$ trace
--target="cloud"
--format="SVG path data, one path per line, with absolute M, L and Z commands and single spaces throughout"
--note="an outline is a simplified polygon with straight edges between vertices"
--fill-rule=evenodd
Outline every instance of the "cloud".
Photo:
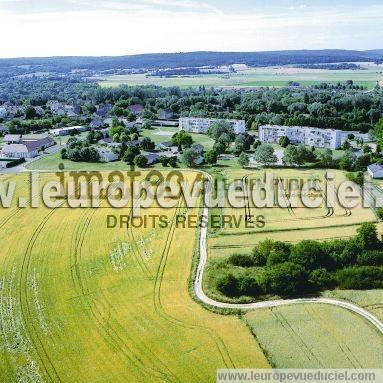
M 342 48 L 359 49 L 379 48 L 375 45 L 382 40 L 381 20 L 383 17 L 383 5 L 353 8 L 337 7 L 318 10 L 309 7 L 298 10 L 268 12 L 261 8 L 246 12 L 238 9 L 235 13 L 211 8 L 208 2 L 190 0 L 180 1 L 166 0 L 112 1 L 95 0 L 89 6 L 87 0 L 75 0 L 70 8 L 63 12 L 55 11 L 12 13 L 0 12 L 0 34 L 8 37 L 3 39 L 0 54 L 8 57 L 25 56 L 74 55 L 117 55 L 154 52 L 168 52 L 202 50 L 246 51 L 264 50 Z M 174 8 L 174 3 L 178 3 L 178 9 Z

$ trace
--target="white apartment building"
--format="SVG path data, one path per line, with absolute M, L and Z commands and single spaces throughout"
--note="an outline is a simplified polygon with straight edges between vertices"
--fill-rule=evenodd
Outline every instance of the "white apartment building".
M 179 118 L 179 129 L 191 133 L 206 134 L 213 123 L 221 120 L 217 119 L 196 118 Z M 229 123 L 232 127 L 235 133 L 238 134 L 245 133 L 246 129 L 245 120 L 222 120 Z
M 314 128 L 313 127 L 285 126 L 269 125 L 259 126 L 259 140 L 264 143 L 277 143 L 281 137 L 288 137 L 292 144 L 303 144 L 320 148 L 324 148 L 337 149 L 341 147 L 342 143 L 342 131 L 338 130 Z

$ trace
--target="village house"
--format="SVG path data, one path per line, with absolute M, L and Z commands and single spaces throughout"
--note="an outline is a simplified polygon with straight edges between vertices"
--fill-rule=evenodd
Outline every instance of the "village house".
M 117 154 L 107 149 L 103 148 L 97 148 L 97 150 L 100 156 L 100 160 L 103 162 L 112 162 L 118 160 L 118 158 L 119 158 Z
M 113 143 L 113 142 L 112 138 L 108 137 L 106 137 L 98 141 L 99 144 L 104 146 L 108 146 L 108 145 Z
M 7 134 L 8 130 L 7 126 L 4 124 L 0 124 L 0 135 L 3 135 Z
M 4 136 L 3 142 L 6 144 L 22 144 L 33 143 L 37 145 L 38 149 L 39 150 L 43 150 L 54 145 L 55 143 L 54 141 L 49 135 L 45 134 L 34 134 L 22 135 L 12 134 L 8 134 Z
M 145 107 L 141 104 L 133 104 L 135 105 L 130 105 L 128 108 L 129 111 L 135 115 L 138 116 L 142 115 L 144 108 Z
M 97 106 L 97 109 L 95 113 L 94 113 L 95 115 L 103 118 L 107 117 L 111 110 L 112 110 L 113 106 L 110 104 L 103 104 L 105 105 L 101 105 Z
M 109 124 L 106 124 L 104 120 L 100 119 L 93 119 L 89 125 L 90 129 L 94 129 L 96 130 L 101 129 L 108 125 Z
M 5 118 L 7 114 L 7 111 L 5 107 L 1 106 L 0 109 L 0 118 Z
M 45 134 L 14 135 L 8 134 L 4 136 L 3 142 L 5 143 L 0 153 L 0 156 L 4 158 L 33 158 L 37 156 L 39 152 L 44 150 L 49 147 L 53 146 L 55 143 L 51 137 Z
M 195 144 L 197 143 L 193 144 L 192 143 L 191 149 L 197 153 L 198 154 L 202 154 L 204 150 L 204 147 L 200 144 Z
M 21 106 L 16 106 L 8 102 L 3 104 L 0 108 L 0 118 L 5 119 L 12 119 L 16 117 L 21 117 L 24 113 L 24 108 Z
M 127 141 L 126 143 L 127 147 L 134 147 L 138 148 L 141 147 L 141 141 L 139 140 L 133 140 L 131 141 Z
M 54 101 L 48 101 L 46 105 L 50 109 L 53 114 L 62 116 L 75 117 L 79 115 L 80 113 L 80 107 L 76 105 L 63 103 L 64 102 Z
M 159 155 L 156 153 L 151 153 L 147 152 L 149 153 L 144 153 L 143 155 L 148 161 L 148 165 L 151 165 L 155 163 L 159 160 Z
M 169 141 L 167 142 L 163 142 L 158 145 L 158 148 L 159 150 L 169 152 L 173 154 L 177 154 L 178 152 L 178 147 L 174 145 L 173 144 L 173 143 Z
M 369 165 L 367 169 L 372 178 L 377 179 L 383 179 L 383 165 L 373 164 L 371 165 Z
M 39 148 L 39 144 L 35 142 L 25 142 L 27 143 L 10 144 L 4 145 L 0 153 L 1 157 L 6 158 L 33 158 L 38 156 Z

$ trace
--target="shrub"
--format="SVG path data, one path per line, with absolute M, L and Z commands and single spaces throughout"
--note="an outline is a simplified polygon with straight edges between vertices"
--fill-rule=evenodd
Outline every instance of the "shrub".
M 309 275 L 308 279 L 310 284 L 312 285 L 315 290 L 322 290 L 324 289 L 333 287 L 334 283 L 334 279 L 332 275 L 325 269 L 321 268 L 322 269 L 317 269 L 312 271 Z
M 383 265 L 383 251 L 375 250 L 369 250 L 371 251 L 366 251 L 362 253 L 357 256 L 357 264 L 359 265 L 374 266 L 378 266 Z
M 238 290 L 241 295 L 249 296 L 254 297 L 259 295 L 263 292 L 259 284 L 254 276 L 246 275 L 242 275 L 238 280 Z
M 291 252 L 290 261 L 303 267 L 307 270 L 311 270 L 322 267 L 325 262 L 324 257 L 324 252 L 320 243 L 315 241 L 306 240 L 297 244 L 292 248 Z
M 356 239 L 361 242 L 361 246 L 362 245 L 364 249 L 374 249 L 381 244 L 379 242 L 376 224 L 375 224 L 371 222 L 364 222 L 357 230 L 357 235 Z
M 380 220 L 383 220 L 383 208 L 378 208 L 376 211 L 377 215 Z
M 281 263 L 287 262 L 289 259 L 291 251 L 291 245 L 287 243 L 277 241 L 273 243 L 273 248 L 268 257 L 267 262 L 267 266 L 272 266 Z
M 350 266 L 355 265 L 358 255 L 359 254 L 363 251 L 363 247 L 359 240 L 357 238 L 353 238 L 347 241 L 342 253 L 337 254 L 336 257 L 337 266 L 338 268 L 342 268 Z
M 265 266 L 267 262 L 267 260 L 270 254 L 273 249 L 274 243 L 275 242 L 269 239 L 266 239 L 266 240 L 259 242 L 258 246 L 253 249 L 253 253 L 254 261 L 256 266 Z
M 383 288 L 383 269 L 379 267 L 371 266 L 361 266 L 359 267 L 353 267 L 347 268 L 340 270 L 336 273 L 336 279 L 340 288 L 345 289 L 359 289 L 357 290 L 376 289 Z
M 328 270 L 334 270 L 340 267 L 343 261 L 341 256 L 344 251 L 345 247 L 347 246 L 348 242 L 347 240 L 340 240 L 339 239 L 335 240 L 327 241 L 322 243 L 322 246 L 324 261 Z
M 135 165 L 141 168 L 144 168 L 148 166 L 148 160 L 145 156 L 141 155 L 137 155 L 134 159 L 134 161 L 133 161 Z
M 283 253 L 272 250 L 267 260 L 266 266 L 272 266 L 283 263 L 287 262 L 289 260 L 289 256 L 287 254 L 287 256 Z
M 217 278 L 216 287 L 218 291 L 219 291 L 225 295 L 231 297 L 235 297 L 239 295 L 238 282 L 237 278 L 231 273 L 227 273 Z
M 231 254 L 228 259 L 229 263 L 230 263 L 235 266 L 246 267 L 250 267 L 255 266 L 254 258 L 250 255 L 246 254 Z
M 261 278 L 260 283 L 265 293 L 276 294 L 282 296 L 288 296 L 295 295 L 298 293 L 303 293 L 307 288 L 307 274 L 301 266 L 290 262 L 286 262 L 266 269 Z
M 284 136 L 280 138 L 278 142 L 281 147 L 286 148 L 290 145 L 290 139 L 286 136 Z

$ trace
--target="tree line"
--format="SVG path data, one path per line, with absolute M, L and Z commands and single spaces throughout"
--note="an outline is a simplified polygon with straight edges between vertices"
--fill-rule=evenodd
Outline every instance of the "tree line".
M 376 225 L 372 223 L 363 223 L 357 231 L 357 235 L 347 240 L 334 240 L 323 242 L 305 240 L 295 244 L 267 239 L 259 243 L 253 250 L 251 254 L 232 254 L 219 263 L 215 287 L 221 293 L 229 297 L 238 297 L 242 296 L 257 297 L 268 295 L 276 295 L 284 297 L 303 296 L 309 294 L 315 294 L 328 289 L 376 289 L 383 288 L 383 242 L 379 240 Z

